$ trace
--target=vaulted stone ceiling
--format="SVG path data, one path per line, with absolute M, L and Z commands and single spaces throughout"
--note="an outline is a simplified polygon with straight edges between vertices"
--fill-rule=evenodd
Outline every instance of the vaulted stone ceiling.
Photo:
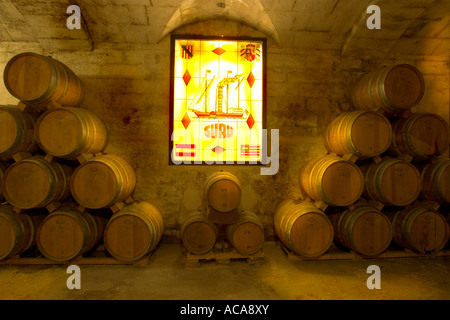
M 0 0 L 0 41 L 3 47 L 11 46 L 16 43 L 32 43 L 46 50 L 91 50 L 100 43 L 152 44 L 157 43 L 166 38 L 170 33 L 187 25 L 201 21 L 223 19 L 235 21 L 253 28 L 270 38 L 274 45 L 285 48 L 338 50 L 342 55 L 354 55 L 369 58 L 384 58 L 389 55 L 420 55 L 450 57 L 450 1 L 445 0 L 246 0 L 42 0 Z M 70 14 L 66 14 L 67 6 L 77 4 L 81 9 L 83 21 L 81 30 L 69 30 L 66 26 L 66 21 Z M 370 4 L 375 4 L 381 8 L 381 30 L 369 30 L 366 26 L 367 17 L 371 16 L 365 12 Z

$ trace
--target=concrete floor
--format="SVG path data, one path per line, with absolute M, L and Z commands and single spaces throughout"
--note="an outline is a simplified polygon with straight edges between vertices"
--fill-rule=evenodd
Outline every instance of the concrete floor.
M 224 265 L 209 261 L 204 263 L 199 267 L 185 267 L 182 246 L 177 244 L 161 244 L 151 257 L 148 266 L 135 266 L 81 265 L 81 290 L 69 290 L 66 285 L 66 281 L 70 275 L 66 273 L 67 266 L 62 265 L 18 266 L 0 265 L 0 299 L 23 300 L 37 299 L 42 300 L 54 299 L 59 300 L 99 299 L 174 300 L 309 300 L 334 299 L 338 300 L 357 299 L 410 299 L 428 300 L 433 299 L 450 300 L 450 257 L 369 259 L 324 261 L 289 261 L 283 251 L 273 242 L 266 242 L 264 246 L 265 258 L 260 266 L 249 266 L 246 261 L 234 260 Z M 368 290 L 366 283 L 369 276 L 366 272 L 369 265 L 378 265 L 381 269 L 381 289 Z

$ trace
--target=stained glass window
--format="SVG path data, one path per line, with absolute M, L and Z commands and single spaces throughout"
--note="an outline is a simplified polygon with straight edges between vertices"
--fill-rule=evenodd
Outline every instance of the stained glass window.
M 266 44 L 265 39 L 255 38 L 216 38 L 172 36 L 171 55 L 170 140 L 170 163 L 175 164 L 260 164 L 262 151 L 262 130 L 265 125 L 265 58 Z

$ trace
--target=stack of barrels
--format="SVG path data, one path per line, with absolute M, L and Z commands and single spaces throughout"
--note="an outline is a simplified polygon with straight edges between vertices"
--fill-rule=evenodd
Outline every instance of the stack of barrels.
M 9 92 L 20 101 L 18 106 L 0 107 L 0 154 L 4 161 L 1 170 L 1 192 L 7 204 L 1 209 L 0 229 L 8 230 L 10 253 L 0 255 L 4 259 L 28 250 L 35 243 L 41 254 L 54 261 L 67 261 L 91 251 L 103 241 L 106 249 L 115 258 L 126 261 L 137 260 L 154 249 L 160 240 L 164 226 L 161 211 L 147 202 L 132 201 L 131 196 L 135 189 L 136 179 L 134 168 L 122 157 L 102 153 L 108 144 L 108 131 L 103 121 L 90 111 L 79 107 L 84 98 L 84 87 L 77 75 L 60 61 L 34 53 L 22 53 L 12 58 L 5 67 L 4 74 L 5 85 Z M 113 208 L 113 216 L 105 212 L 105 208 Z M 33 240 L 27 241 L 30 234 Z M 27 216 L 37 217 L 31 220 Z
M 372 257 L 380 255 L 391 245 L 392 239 L 400 246 L 420 253 L 439 252 L 449 240 L 449 226 L 444 216 L 436 209 L 436 205 L 449 205 L 450 159 L 440 157 L 448 147 L 448 123 L 439 115 L 428 113 L 412 113 L 410 109 L 419 103 L 424 93 L 424 81 L 420 72 L 413 66 L 403 64 L 367 74 L 353 88 L 352 102 L 359 110 L 342 113 L 330 123 L 324 135 L 324 145 L 329 153 L 306 162 L 298 175 L 303 201 L 286 201 L 280 204 L 274 216 L 275 230 L 282 243 L 300 256 L 317 257 L 327 251 L 333 240 L 337 245 L 362 255 Z M 315 218 L 309 220 L 301 217 L 313 214 Z M 316 228 L 318 234 L 307 231 Z
M 240 204 L 242 191 L 240 182 L 237 177 L 230 173 L 221 171 L 213 174 L 207 178 L 204 189 L 204 194 L 205 208 L 190 213 L 184 220 L 181 227 L 180 233 L 183 244 L 188 251 L 194 254 L 202 254 L 211 252 L 219 241 L 226 240 L 239 253 L 245 255 L 251 255 L 261 251 L 264 240 L 264 228 L 262 223 L 257 215 L 251 211 L 240 209 Z

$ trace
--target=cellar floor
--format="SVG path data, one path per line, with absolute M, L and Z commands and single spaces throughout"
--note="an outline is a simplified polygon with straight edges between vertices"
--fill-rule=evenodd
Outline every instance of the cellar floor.
M 319 261 L 289 261 L 286 255 L 275 242 L 265 242 L 264 247 L 265 256 L 261 265 L 250 266 L 245 260 L 233 260 L 228 264 L 219 264 L 214 261 L 203 262 L 199 267 L 185 267 L 182 246 L 177 244 L 161 244 L 151 257 L 147 266 L 117 265 L 80 265 L 81 273 L 81 290 L 69 290 L 65 284 L 69 276 L 65 265 L 32 265 L 22 266 L 0 265 L 0 299 L 23 300 L 75 300 L 84 299 L 185 300 L 281 300 L 362 299 L 366 300 L 377 299 L 450 300 L 450 257 L 422 257 Z M 371 274 L 366 273 L 370 265 L 380 266 L 381 274 L 380 280 L 381 288 L 369 290 L 366 283 Z

